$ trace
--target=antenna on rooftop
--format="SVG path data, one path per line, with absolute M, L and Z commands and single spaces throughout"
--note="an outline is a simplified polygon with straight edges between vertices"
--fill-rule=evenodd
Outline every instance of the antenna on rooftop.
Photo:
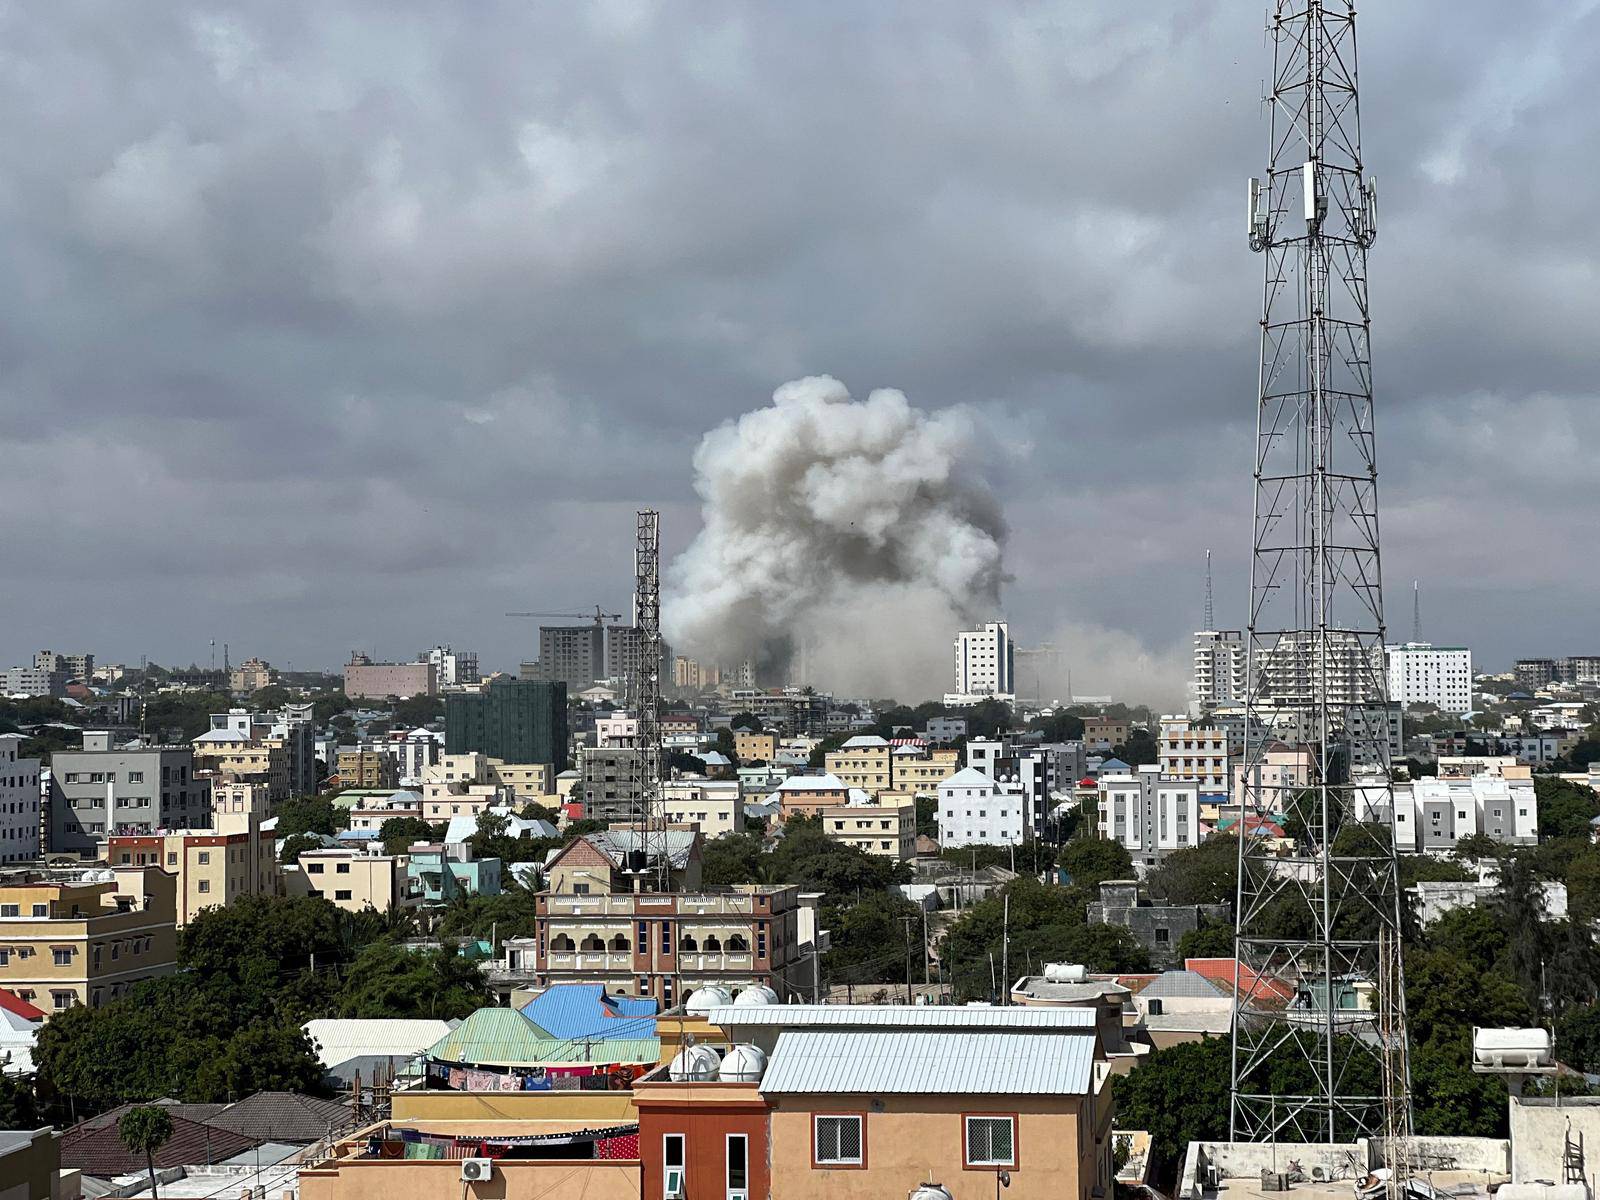
M 1212 551 L 1208 548 L 1205 554 L 1205 577 L 1204 630 L 1211 631 L 1216 628 L 1214 621 L 1213 590 L 1212 569 L 1211 563 Z
M 1413 604 L 1412 641 L 1419 644 L 1422 640 L 1422 631 L 1420 611 L 1420 597 L 1419 584 L 1417 580 L 1413 580 Z

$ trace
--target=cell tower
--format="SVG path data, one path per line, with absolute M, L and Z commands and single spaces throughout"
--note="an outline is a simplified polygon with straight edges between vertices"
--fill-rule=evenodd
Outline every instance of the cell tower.
M 1342 1142 L 1357 1136 L 1385 1137 L 1391 1154 L 1401 1154 L 1410 1131 L 1409 1081 L 1391 788 L 1369 336 L 1367 252 L 1377 236 L 1375 188 L 1362 174 L 1354 6 L 1337 0 L 1276 0 L 1268 18 L 1274 53 L 1270 106 L 1270 157 L 1265 179 L 1249 181 L 1249 245 L 1265 258 L 1254 492 L 1253 550 L 1237 903 L 1237 1008 L 1233 1028 L 1231 1138 L 1242 1141 Z M 1272 854 L 1263 822 L 1283 828 L 1296 840 L 1290 857 Z M 1394 1157 L 1397 1181 L 1409 1173 Z
M 659 724 L 661 696 L 661 655 L 659 555 L 659 511 L 642 510 L 637 513 L 635 619 L 637 634 L 637 667 L 634 673 L 632 704 L 637 720 L 637 743 L 640 759 L 640 784 L 633 812 L 634 823 L 641 835 L 642 862 L 641 891 L 651 875 L 656 891 L 667 891 L 671 873 L 666 844 L 664 806 L 661 800 L 661 742 Z

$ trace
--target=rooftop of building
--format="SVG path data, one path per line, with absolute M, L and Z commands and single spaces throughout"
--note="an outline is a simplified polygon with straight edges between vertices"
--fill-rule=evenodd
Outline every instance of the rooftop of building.
M 759 1087 L 764 1095 L 835 1093 L 879 1095 L 898 1094 L 1009 1095 L 1083 1095 L 1091 1089 L 1094 1072 L 1095 1039 L 1072 1033 L 947 1029 L 906 1030 L 786 1030 L 780 1035 Z
M 712 1007 L 705 1015 L 711 1023 L 724 1026 L 776 1026 L 788 1029 L 802 1028 L 1012 1030 L 1092 1030 L 1095 1026 L 1095 1015 L 1087 1009 L 1056 1009 L 985 1005 L 780 1004 L 776 1005 L 732 1005 Z

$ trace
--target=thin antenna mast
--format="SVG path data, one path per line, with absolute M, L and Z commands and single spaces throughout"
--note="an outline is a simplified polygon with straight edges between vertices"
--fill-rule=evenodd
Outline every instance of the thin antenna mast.
M 1216 627 L 1214 617 L 1212 566 L 1212 551 L 1207 548 L 1205 556 L 1205 588 L 1204 621 L 1203 629 L 1207 631 L 1214 631 Z
M 1376 238 L 1376 197 L 1361 158 L 1354 5 L 1347 0 L 1275 0 L 1267 28 L 1273 44 L 1269 163 L 1265 179 L 1249 181 L 1248 244 L 1264 256 L 1242 798 L 1236 914 L 1237 1004 L 1233 1022 L 1230 1136 L 1237 1141 L 1337 1142 L 1383 1136 L 1393 1172 L 1391 1196 L 1403 1194 L 1411 1123 L 1404 981 L 1400 957 L 1400 903 L 1394 842 L 1370 356 L 1367 253 Z M 1252 828 L 1287 821 L 1297 834 L 1291 856 L 1275 856 Z M 1343 1006 L 1341 992 L 1375 985 L 1376 1011 Z M 1275 1094 L 1272 1079 L 1305 1079 L 1303 1094 Z M 1295 756 L 1285 767 L 1280 744 Z
M 1413 604 L 1412 639 L 1413 643 L 1422 643 L 1422 630 L 1420 608 L 1420 597 L 1419 584 L 1418 580 L 1413 580 Z

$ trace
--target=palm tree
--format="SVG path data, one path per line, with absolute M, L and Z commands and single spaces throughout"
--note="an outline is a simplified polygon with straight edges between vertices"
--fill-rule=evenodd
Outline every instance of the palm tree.
M 153 1159 L 155 1153 L 173 1136 L 173 1127 L 170 1115 L 164 1108 L 153 1106 L 136 1106 L 125 1112 L 118 1122 L 118 1136 L 123 1145 L 132 1152 L 145 1154 L 150 1181 L 152 1200 L 159 1200 Z

